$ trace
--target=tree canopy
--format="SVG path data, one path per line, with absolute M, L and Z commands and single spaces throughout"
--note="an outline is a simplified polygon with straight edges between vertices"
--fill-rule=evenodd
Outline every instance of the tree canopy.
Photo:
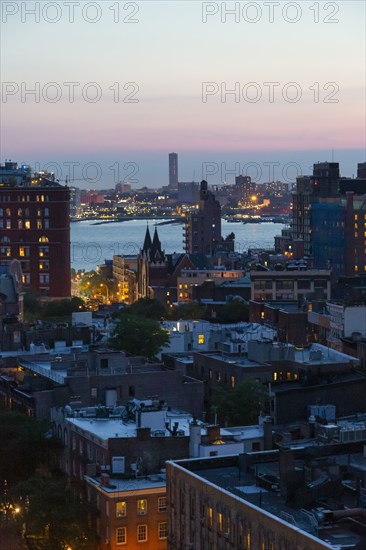
M 0 479 L 7 480 L 8 485 L 11 486 L 20 481 L 26 479 L 34 473 L 40 462 L 47 446 L 47 442 L 44 437 L 40 426 L 34 419 L 20 413 L 0 411 L 0 441 L 3 442 L 0 455 Z
M 30 548 L 38 547 L 44 550 L 64 550 L 70 547 L 74 550 L 89 550 L 94 547 L 92 538 L 88 537 L 84 529 L 86 508 L 84 503 L 80 501 L 67 485 L 66 479 L 53 479 L 49 477 L 35 476 L 18 485 L 16 492 L 21 506 L 20 518 L 25 526 L 25 537 Z
M 131 355 L 142 355 L 150 359 L 154 358 L 159 352 L 163 346 L 168 345 L 170 338 L 168 332 L 162 329 L 157 321 L 134 315 L 131 315 L 121 312 L 116 315 L 115 319 L 116 325 L 109 342 L 112 347 L 116 349 L 122 350 Z
M 155 299 L 147 298 L 141 298 L 135 302 L 128 308 L 128 312 L 130 315 L 139 316 L 145 317 L 150 319 L 159 320 L 167 315 L 167 310 L 165 306 L 159 301 Z
M 213 407 L 217 412 L 220 423 L 228 425 L 251 425 L 257 423 L 258 417 L 260 411 L 267 412 L 269 405 L 269 400 L 267 388 L 259 382 L 249 378 L 232 389 L 228 389 L 220 387 L 215 392 L 213 399 Z

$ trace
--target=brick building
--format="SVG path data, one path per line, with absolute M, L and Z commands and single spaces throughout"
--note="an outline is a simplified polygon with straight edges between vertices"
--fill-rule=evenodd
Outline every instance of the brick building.
M 70 205 L 70 193 L 69 188 L 61 185 L 52 179 L 51 175 L 42 173 L 31 176 L 29 172 L 18 168 L 15 162 L 6 170 L 0 171 L 0 259 L 1 263 L 8 262 L 12 259 L 19 259 L 22 268 L 24 289 L 29 289 L 43 296 L 53 298 L 62 298 L 69 297 L 71 293 L 70 258 L 70 223 L 69 219 Z M 22 179 L 19 184 L 20 175 Z

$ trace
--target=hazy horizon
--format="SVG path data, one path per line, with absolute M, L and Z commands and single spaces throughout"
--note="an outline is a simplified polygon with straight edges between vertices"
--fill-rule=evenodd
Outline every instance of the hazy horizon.
M 91 187 L 85 176 L 99 178 L 98 169 L 82 169 L 89 163 L 100 164 L 102 176 L 93 185 L 97 188 L 111 186 L 120 180 L 136 180 L 133 187 L 159 187 L 168 183 L 168 152 L 179 153 L 179 181 L 201 180 L 204 175 L 202 163 L 216 163 L 218 171 L 208 177 L 210 183 L 230 182 L 248 163 L 259 163 L 262 174 L 256 179 L 258 166 L 251 166 L 247 173 L 256 181 L 284 180 L 282 173 L 288 163 L 295 163 L 286 179 L 295 178 L 298 172 L 309 174 L 313 163 L 333 159 L 340 163 L 342 176 L 356 174 L 357 163 L 365 161 L 366 134 L 365 81 L 365 3 L 356 1 L 324 2 L 200 2 L 176 1 L 104 2 L 53 2 L 36 6 L 36 2 L 2 2 L 2 90 L 1 161 L 8 159 L 42 167 L 49 162 L 61 165 L 60 180 L 70 175 L 67 163 L 79 162 L 74 175 L 80 187 Z M 266 163 L 278 163 L 273 179 L 269 177 Z

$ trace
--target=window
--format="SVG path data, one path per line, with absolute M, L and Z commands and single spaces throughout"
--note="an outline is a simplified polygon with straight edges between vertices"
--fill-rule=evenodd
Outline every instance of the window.
M 127 532 L 126 527 L 118 527 L 116 530 L 116 544 L 119 545 L 126 544 L 127 542 Z
M 39 270 L 49 270 L 49 261 L 47 260 L 43 260 L 39 262 Z
M 223 514 L 219 512 L 217 514 L 217 519 L 218 527 L 219 531 L 222 531 L 223 527 Z
M 165 497 L 159 497 L 158 500 L 158 511 L 161 512 L 165 512 L 167 508 L 167 497 L 163 496 Z
M 209 522 L 209 526 L 212 527 L 213 523 L 213 511 L 212 507 L 209 507 L 208 510 L 208 516 Z
M 205 335 L 203 334 L 199 334 L 198 337 L 198 344 L 202 344 L 201 345 L 205 343 Z
M 48 237 L 44 236 L 42 236 L 39 238 L 39 242 L 42 243 L 48 243 L 49 241 Z
M 49 247 L 45 246 L 41 246 L 39 249 L 39 257 L 47 257 L 49 253 Z
M 127 511 L 126 501 L 120 501 L 116 502 L 116 517 L 126 517 Z
M 233 376 L 231 376 L 231 388 L 234 389 L 235 387 L 235 377 Z
M 22 257 L 29 257 L 30 253 L 30 247 L 26 246 L 20 246 L 19 249 L 19 256 Z
M 25 229 L 30 229 L 31 227 L 31 225 L 30 220 L 25 220 Z
M 147 500 L 145 499 L 141 499 L 137 500 L 137 514 L 140 515 L 145 515 L 147 512 Z
M 160 522 L 158 525 L 158 536 L 159 540 L 166 539 L 167 537 L 168 530 L 167 529 L 167 522 Z
M 43 227 L 43 225 L 42 220 L 38 219 L 37 222 L 37 229 L 42 229 Z
M 147 524 L 137 525 L 137 541 L 140 542 L 146 542 L 147 540 Z

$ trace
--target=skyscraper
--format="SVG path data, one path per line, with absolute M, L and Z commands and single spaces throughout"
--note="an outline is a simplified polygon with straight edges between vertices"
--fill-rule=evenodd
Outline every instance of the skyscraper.
M 209 190 L 207 182 L 203 180 L 200 187 L 200 195 L 199 208 L 197 212 L 192 213 L 188 216 L 185 228 L 185 252 L 212 255 L 215 251 L 222 240 L 221 233 L 221 210 L 220 203 L 215 199 L 215 195 Z
M 174 152 L 169 154 L 169 188 L 172 189 L 177 189 L 178 185 L 178 157 L 177 153 L 174 153 Z

